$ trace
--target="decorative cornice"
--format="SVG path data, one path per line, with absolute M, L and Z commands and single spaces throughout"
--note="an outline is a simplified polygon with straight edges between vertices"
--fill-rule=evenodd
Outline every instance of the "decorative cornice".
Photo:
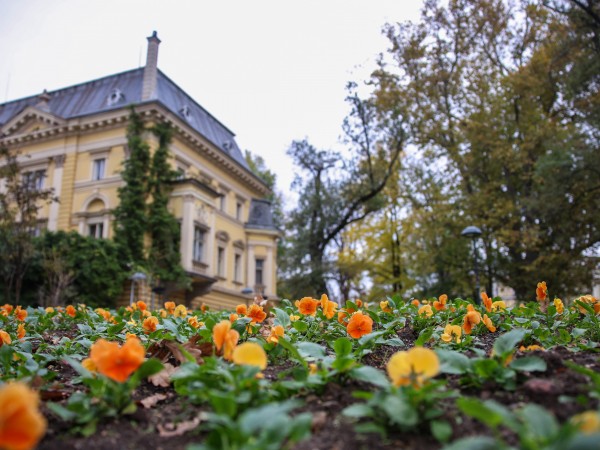
M 136 111 L 149 121 L 165 122 L 171 125 L 176 136 L 187 143 L 193 150 L 209 159 L 220 167 L 228 171 L 258 192 L 265 195 L 269 192 L 268 188 L 259 178 L 228 155 L 219 149 L 182 121 L 159 102 L 153 101 L 136 105 Z M 8 147 L 17 146 L 32 142 L 41 142 L 55 138 L 89 134 L 103 130 L 124 127 L 131 113 L 128 107 L 114 110 L 83 116 L 75 117 L 61 124 L 57 123 L 52 127 L 30 133 L 22 134 L 0 138 L 0 145 Z M 47 114 L 40 111 L 39 114 Z

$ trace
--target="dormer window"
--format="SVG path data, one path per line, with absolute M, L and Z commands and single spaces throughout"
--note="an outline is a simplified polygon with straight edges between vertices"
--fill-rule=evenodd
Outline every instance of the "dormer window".
M 223 149 L 228 152 L 230 152 L 231 151 L 233 147 L 233 143 L 230 141 L 225 141 L 223 144 Z
M 188 120 L 189 121 L 191 117 L 191 110 L 189 106 L 188 105 L 184 105 L 180 110 L 180 112 L 184 119 Z
M 125 96 L 123 92 L 119 89 L 117 88 L 112 90 L 107 99 L 107 104 L 110 106 L 123 102 L 125 100 Z

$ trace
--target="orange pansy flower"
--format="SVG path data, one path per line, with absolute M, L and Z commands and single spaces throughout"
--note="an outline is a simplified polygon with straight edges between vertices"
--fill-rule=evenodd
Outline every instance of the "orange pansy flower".
M 285 331 L 284 327 L 280 325 L 276 325 L 271 328 L 270 333 L 266 340 L 268 342 L 277 344 L 279 341 L 279 337 L 283 337 L 285 332 Z
M 544 281 L 537 283 L 536 293 L 536 297 L 537 301 L 545 301 L 547 298 L 547 286 L 545 281 Z
M 244 304 L 238 304 L 236 308 L 236 313 L 239 315 L 246 315 L 247 313 L 247 306 Z
M 301 315 L 308 315 L 315 316 L 318 306 L 320 302 L 310 297 L 304 297 L 296 303 L 296 305 Z
M 118 382 L 123 382 L 127 380 L 131 374 L 137 370 L 144 360 L 145 354 L 145 350 L 139 339 L 136 336 L 128 338 L 122 346 L 115 342 L 110 342 L 103 339 L 98 339 L 92 346 L 90 352 L 90 357 L 96 367 L 98 372 Z
M 257 322 L 260 323 L 264 321 L 267 316 L 266 312 L 264 312 L 263 307 L 255 304 L 252 304 L 246 315 L 246 317 L 250 317 L 252 319 L 251 322 L 252 324 Z
M 428 379 L 432 378 L 438 374 L 440 369 L 440 363 L 436 353 L 433 350 L 421 347 L 415 347 L 407 351 L 400 351 L 392 355 L 386 366 L 388 375 L 395 386 L 402 386 L 411 385 L 416 388 L 423 386 Z
M 147 304 L 143 301 L 137 301 L 136 306 L 137 304 L 138 309 L 142 311 L 146 311 L 147 308 Z
M 159 321 L 157 317 L 154 316 L 150 316 L 144 320 L 142 326 L 144 330 L 146 333 L 150 333 L 156 331 Z
M 4 344 L 10 345 L 12 342 L 12 340 L 10 336 L 6 331 L 2 330 L 0 330 L 0 347 Z
M 223 357 L 228 360 L 231 360 L 233 351 L 236 346 L 239 339 L 239 333 L 235 330 L 231 328 L 231 322 L 224 320 L 214 326 L 212 331 L 212 335 L 215 346 L 218 351 L 223 350 Z
M 555 298 L 553 302 L 554 305 L 558 314 L 562 314 L 564 311 L 564 305 L 561 299 L 557 298 Z
M 379 304 L 380 308 L 383 312 L 390 313 L 392 313 L 393 312 L 390 306 L 389 305 L 389 301 L 381 301 Z
M 490 332 L 492 332 L 492 333 L 496 331 L 496 327 L 494 326 L 492 320 L 486 315 L 488 314 L 484 314 L 483 319 L 482 319 L 484 323 Z
M 39 397 L 36 391 L 33 390 L 23 383 L 19 382 L 13 382 L 3 385 L 0 389 L 0 448 L 11 450 L 26 450 L 35 448 L 37 444 L 46 431 L 47 424 L 46 420 L 39 410 Z
M 471 310 L 464 316 L 463 323 L 463 329 L 466 334 L 470 334 L 473 326 L 479 324 L 481 321 L 481 315 L 478 311 Z
M 485 292 L 481 292 L 481 298 L 485 307 L 487 312 L 491 312 L 492 308 L 492 301 Z
M 72 317 L 75 317 L 76 313 L 76 310 L 73 305 L 67 305 L 65 310 L 66 314 Z
M 431 305 L 427 304 L 418 309 L 418 315 L 421 316 L 425 316 L 429 318 L 430 317 L 433 315 L 433 311 Z
M 327 303 L 323 309 L 323 312 L 327 319 L 332 319 L 336 313 L 337 309 L 337 303 L 332 301 L 327 301 Z
M 364 335 L 368 334 L 372 332 L 373 320 L 368 316 L 359 311 L 354 313 L 350 319 L 347 326 L 347 331 L 349 335 L 353 338 L 358 339 Z
M 0 308 L 8 314 L 10 314 L 13 310 L 14 309 L 13 305 L 7 304 L 4 305 Z
M 181 318 L 182 318 L 186 317 L 188 313 L 187 308 L 183 305 L 180 304 L 179 306 L 178 304 L 173 312 L 174 317 Z
M 22 339 L 25 337 L 26 333 L 26 331 L 23 323 L 20 323 L 17 328 L 17 335 L 18 339 Z
M 168 301 L 164 303 L 164 308 L 169 314 L 173 314 L 174 310 L 175 310 L 176 306 L 175 302 L 171 301 Z
M 17 306 L 14 312 L 15 315 L 18 321 L 23 321 L 27 318 L 28 314 L 26 310 L 22 309 L 21 306 Z
M 439 296 L 438 300 L 437 300 L 433 302 L 433 307 L 437 310 L 439 311 L 445 309 L 448 297 L 446 294 L 443 294 Z
M 203 324 L 203 323 L 198 321 L 198 317 L 196 316 L 192 316 L 188 318 L 188 324 L 194 328 L 199 328 L 204 325 Z
M 415 307 L 419 307 L 420 305 L 420 304 L 419 300 L 415 299 L 414 298 L 411 302 L 411 304 L 415 306 Z

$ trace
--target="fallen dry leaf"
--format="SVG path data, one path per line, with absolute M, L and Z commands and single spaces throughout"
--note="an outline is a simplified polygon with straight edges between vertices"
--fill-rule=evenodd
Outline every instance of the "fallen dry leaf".
M 170 386 L 170 376 L 178 370 L 178 369 L 169 363 L 163 363 L 164 369 L 155 374 L 148 377 L 148 380 L 155 386 L 166 387 Z
M 150 408 L 157 404 L 159 402 L 166 399 L 168 395 L 160 393 L 159 393 L 152 395 L 143 399 L 138 403 L 140 403 L 146 408 Z
M 172 423 L 168 423 L 164 426 L 160 424 L 157 424 L 157 428 L 159 432 L 159 436 L 164 437 L 170 437 L 183 435 L 186 432 L 194 430 L 200 423 L 204 419 L 204 415 L 202 413 L 190 420 L 177 423 L 177 424 Z

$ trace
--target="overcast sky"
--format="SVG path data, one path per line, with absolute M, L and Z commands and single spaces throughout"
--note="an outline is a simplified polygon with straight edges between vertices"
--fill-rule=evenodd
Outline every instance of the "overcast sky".
M 0 0 L 0 103 L 64 87 L 138 67 L 145 63 L 147 38 L 155 29 L 161 41 L 158 62 L 159 68 L 235 134 L 239 146 L 264 157 L 268 166 L 278 174 L 278 187 L 286 193 L 293 178 L 292 163 L 285 153 L 291 141 L 306 138 L 319 149 L 339 149 L 342 122 L 349 109 L 344 100 L 346 82 L 365 80 L 374 67 L 377 54 L 388 49 L 388 40 L 380 33 L 384 24 L 418 19 L 421 0 L 310 0 L 296 1 L 274 0 L 190 1 L 121 0 Z

